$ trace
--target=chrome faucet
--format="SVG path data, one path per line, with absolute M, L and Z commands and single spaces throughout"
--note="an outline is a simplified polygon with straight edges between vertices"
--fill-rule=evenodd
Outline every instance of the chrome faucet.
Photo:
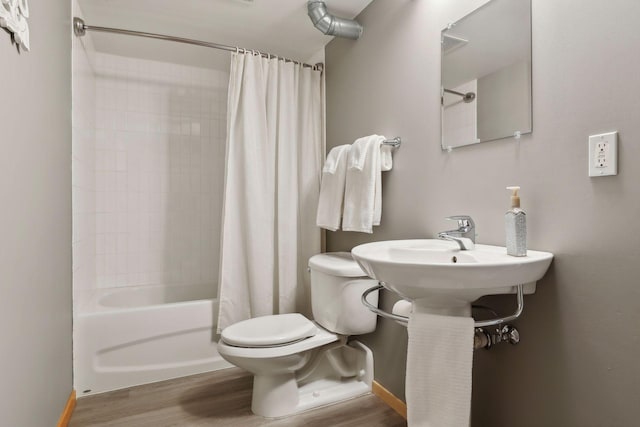
M 473 220 L 470 216 L 464 215 L 457 215 L 445 218 L 448 220 L 457 221 L 458 225 L 457 229 L 439 232 L 437 238 L 444 240 L 452 241 L 458 244 L 461 250 L 473 250 L 475 246 L 475 237 L 476 239 L 475 225 Z

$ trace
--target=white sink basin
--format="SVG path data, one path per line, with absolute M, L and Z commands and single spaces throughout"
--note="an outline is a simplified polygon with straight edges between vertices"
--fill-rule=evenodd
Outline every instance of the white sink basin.
M 535 292 L 535 282 L 544 276 L 553 258 L 553 254 L 546 252 L 529 250 L 526 257 L 515 257 L 507 255 L 505 247 L 477 244 L 473 250 L 460 250 L 457 243 L 434 239 L 417 239 L 374 242 L 356 246 L 352 251 L 353 257 L 369 276 L 381 282 L 391 290 L 410 300 L 428 299 L 427 305 L 440 306 L 467 306 L 473 301 L 485 295 L 509 293 L 515 292 L 516 285 L 525 285 L 525 293 Z

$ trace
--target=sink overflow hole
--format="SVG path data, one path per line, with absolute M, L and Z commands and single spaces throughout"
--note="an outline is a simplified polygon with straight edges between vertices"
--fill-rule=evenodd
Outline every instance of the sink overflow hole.
M 451 259 L 453 263 L 457 263 L 457 257 L 455 256 L 453 256 L 452 259 Z

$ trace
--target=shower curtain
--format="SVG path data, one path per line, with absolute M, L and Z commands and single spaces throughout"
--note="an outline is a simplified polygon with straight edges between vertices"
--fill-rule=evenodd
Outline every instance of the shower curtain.
M 320 72 L 301 65 L 272 58 L 262 58 L 258 53 L 232 53 L 228 100 L 227 139 L 219 283 L 219 306 L 218 332 L 236 322 L 257 316 L 298 311 L 310 315 L 307 261 L 310 256 L 320 252 L 321 235 L 314 222 L 320 185 L 322 156 L 324 148 L 323 119 L 323 85 Z

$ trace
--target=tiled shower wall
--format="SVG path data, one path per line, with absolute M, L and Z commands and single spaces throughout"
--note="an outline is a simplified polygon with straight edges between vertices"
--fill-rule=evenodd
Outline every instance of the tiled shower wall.
M 226 101 L 228 74 L 220 71 L 97 53 L 95 61 L 96 82 L 95 221 L 95 274 L 97 287 L 132 286 L 146 284 L 164 284 L 173 285 L 215 283 L 217 279 L 226 123 Z

